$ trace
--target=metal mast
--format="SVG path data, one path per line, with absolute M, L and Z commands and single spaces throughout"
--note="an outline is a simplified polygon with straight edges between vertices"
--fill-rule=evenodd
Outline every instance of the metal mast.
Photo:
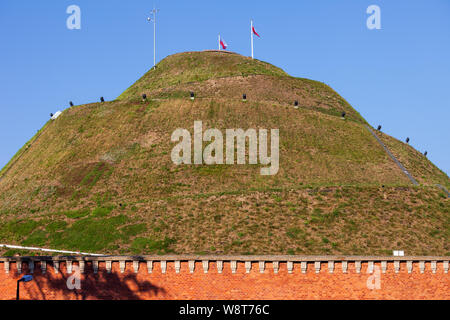
M 151 17 L 149 17 L 147 18 L 148 22 L 153 22 L 154 31 L 153 36 L 154 34 L 153 40 L 154 50 L 153 54 L 154 52 L 153 63 L 154 61 L 153 68 L 157 67 L 156 66 L 156 15 L 159 10 L 154 7 L 152 11 L 151 12 Z

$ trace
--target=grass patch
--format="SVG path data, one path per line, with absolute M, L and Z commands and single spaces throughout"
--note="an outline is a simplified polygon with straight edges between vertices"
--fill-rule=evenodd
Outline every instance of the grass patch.
M 92 216 L 97 217 L 104 217 L 110 214 L 111 212 L 114 208 L 114 206 L 110 206 L 108 207 L 99 207 L 95 208 L 92 212 Z
M 71 219 L 76 219 L 84 217 L 90 214 L 90 210 L 88 209 L 80 209 L 82 210 L 67 211 L 62 213 L 62 214 Z
M 175 240 L 167 237 L 162 240 L 156 240 L 152 238 L 148 238 L 138 237 L 133 242 L 131 246 L 131 251 L 136 254 L 138 253 L 143 254 L 150 253 L 163 254 L 171 252 L 170 246 L 176 242 Z
M 77 221 L 60 233 L 53 234 L 50 238 L 50 244 L 55 248 L 63 248 L 67 250 L 76 250 L 99 252 L 106 249 L 110 245 L 120 239 L 122 235 L 118 228 L 129 220 L 126 216 L 121 215 L 109 218 L 97 218 L 89 217 Z

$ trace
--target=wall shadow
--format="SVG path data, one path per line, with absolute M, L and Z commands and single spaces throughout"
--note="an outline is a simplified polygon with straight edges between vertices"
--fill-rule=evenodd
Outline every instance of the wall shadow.
M 78 266 L 77 262 L 73 262 L 73 267 L 74 271 L 70 274 L 66 273 L 65 263 L 61 262 L 59 272 L 55 273 L 50 261 L 48 267 L 46 272 L 43 274 L 38 263 L 35 268 L 32 281 L 21 286 L 21 299 L 46 300 L 93 300 L 97 299 L 102 300 L 130 300 L 153 299 L 164 299 L 166 292 L 164 288 L 154 285 L 148 280 L 143 279 L 143 273 L 134 273 L 129 266 L 124 273 L 120 273 L 117 267 L 112 269 L 109 274 L 105 268 L 99 268 L 95 274 L 91 262 L 86 262 L 84 273 L 79 275 L 80 283 L 80 289 L 75 288 L 69 289 L 67 282 L 75 284 L 74 277 L 77 273 L 74 272 Z M 22 274 L 16 275 L 19 277 L 30 273 L 24 261 L 24 268 Z

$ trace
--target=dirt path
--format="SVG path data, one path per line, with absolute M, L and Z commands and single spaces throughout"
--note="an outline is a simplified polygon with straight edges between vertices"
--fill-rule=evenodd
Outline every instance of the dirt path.
M 406 169 L 390 151 L 383 143 L 371 128 L 367 125 L 366 126 L 367 128 L 372 134 L 383 148 L 386 152 L 391 158 L 398 166 L 402 171 L 409 179 L 414 185 L 418 185 L 418 183 L 411 175 Z

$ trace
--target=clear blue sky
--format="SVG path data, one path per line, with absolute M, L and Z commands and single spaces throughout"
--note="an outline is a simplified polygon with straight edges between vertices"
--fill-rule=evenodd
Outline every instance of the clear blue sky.
M 176 52 L 217 48 L 217 34 L 221 32 L 230 50 L 250 56 L 249 19 L 254 18 L 256 29 L 263 39 L 255 39 L 255 57 L 280 67 L 292 75 L 322 81 L 332 86 L 375 127 L 381 123 L 385 132 L 403 141 L 408 135 L 414 147 L 422 152 L 427 150 L 430 159 L 448 174 L 450 170 L 449 120 L 450 116 L 450 0 L 410 1 L 406 0 L 384 1 L 375 0 L 255 1 L 194 1 L 165 1 L 155 2 L 160 10 L 157 28 L 157 61 Z M 0 167 L 4 166 L 14 154 L 49 118 L 49 113 L 66 108 L 70 100 L 80 104 L 96 101 L 103 95 L 107 100 L 114 99 L 150 68 L 153 61 L 153 28 L 145 19 L 153 5 L 153 1 L 97 0 L 60 0 L 24 1 L 0 0 Z M 366 26 L 366 9 L 371 3 L 381 7 L 381 30 L 369 30 Z M 74 3 L 81 8 L 81 30 L 69 30 L 66 26 L 66 8 Z

